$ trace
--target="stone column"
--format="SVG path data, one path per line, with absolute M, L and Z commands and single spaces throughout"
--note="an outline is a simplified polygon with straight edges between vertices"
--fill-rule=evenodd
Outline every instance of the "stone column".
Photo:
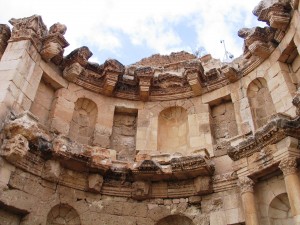
M 259 225 L 258 217 L 256 208 L 255 203 L 255 199 L 253 187 L 254 187 L 254 181 L 251 179 L 247 177 L 243 177 L 239 179 L 239 185 L 241 190 L 241 194 L 242 202 L 244 210 L 245 218 L 246 225 Z
M 289 157 L 285 159 L 284 159 L 280 162 L 279 167 L 282 170 L 284 177 L 285 184 L 290 204 L 292 213 L 294 217 L 295 224 L 300 225 L 300 181 L 299 177 L 297 173 L 297 164 L 296 157 Z

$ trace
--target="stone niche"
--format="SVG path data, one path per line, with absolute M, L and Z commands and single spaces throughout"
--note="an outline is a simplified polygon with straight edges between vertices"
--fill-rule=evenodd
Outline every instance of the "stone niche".
M 248 97 L 252 115 L 253 120 L 254 128 L 257 129 L 265 125 L 271 116 L 276 113 L 276 112 L 267 84 L 266 80 L 263 78 L 257 78 L 250 83 L 247 90 L 247 97 Z
M 226 140 L 238 135 L 238 130 L 235 115 L 234 106 L 232 102 L 230 97 L 228 96 L 227 98 L 221 99 L 217 101 L 210 104 L 211 110 L 211 125 L 212 133 L 214 140 L 214 144 L 219 144 Z
M 270 204 L 268 213 L 269 219 L 270 224 L 276 224 L 293 225 L 294 223 L 292 214 L 291 209 L 288 198 L 287 193 L 283 193 L 275 197 Z
M 116 150 L 117 154 L 117 160 L 126 161 L 134 161 L 136 153 L 136 137 L 137 125 L 137 121 L 138 109 L 131 109 L 123 107 L 116 107 L 115 109 L 114 116 L 112 132 L 110 139 L 110 147 L 115 150 Z
M 168 153 L 181 152 L 179 153 L 186 152 L 189 148 L 189 139 L 188 118 L 188 114 L 185 109 L 181 107 L 176 106 L 167 108 L 160 112 L 158 119 L 158 151 Z
M 47 217 L 47 221 L 46 225 L 81 225 L 81 222 L 78 214 L 75 209 L 70 206 L 67 204 L 61 204 L 54 206 L 50 211 Z
M 69 137 L 73 140 L 75 140 L 82 144 L 87 144 L 92 145 L 93 141 L 93 140 L 95 125 L 97 118 L 98 111 L 97 106 L 94 102 L 86 98 L 80 98 L 76 101 L 72 119 L 70 126 Z
M 54 88 L 48 83 L 42 79 L 38 87 L 37 93 L 34 100 L 33 104 L 31 105 L 30 112 L 36 116 L 37 117 L 38 117 L 40 123 L 46 125 L 47 127 L 49 120 L 49 115 L 55 92 Z
M 179 215 L 170 215 L 172 216 L 168 216 L 162 219 L 155 224 L 158 225 L 179 225 L 177 224 L 184 225 L 194 225 L 193 221 L 189 218 L 185 216 Z
M 10 212 L 10 211 L 5 210 L 0 208 L 0 224 L 3 225 L 19 225 L 21 220 L 21 216 L 15 214 Z

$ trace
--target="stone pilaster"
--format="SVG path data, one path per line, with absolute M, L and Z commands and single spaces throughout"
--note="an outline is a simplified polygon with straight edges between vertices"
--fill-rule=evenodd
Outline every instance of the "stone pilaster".
M 239 179 L 239 185 L 241 192 L 242 202 L 244 210 L 246 224 L 249 225 L 259 225 L 257 209 L 256 208 L 254 192 L 254 181 L 251 179 L 247 177 L 243 177 Z
M 294 218 L 295 224 L 299 225 L 300 223 L 300 181 L 299 177 L 297 173 L 297 164 L 296 157 L 289 157 L 284 159 L 280 162 L 279 167 L 282 171 L 284 176 L 284 179 L 288 196 L 291 208 L 292 213 Z

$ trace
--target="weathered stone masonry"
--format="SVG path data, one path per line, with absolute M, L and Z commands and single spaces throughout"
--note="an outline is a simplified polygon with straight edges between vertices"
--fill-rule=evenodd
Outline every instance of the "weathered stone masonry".
M 191 225 L 246 225 L 300 224 L 300 179 L 298 170 L 300 158 L 300 90 L 300 20 L 298 0 L 262 0 L 253 11 L 258 20 L 266 22 L 267 27 L 243 28 L 237 34 L 244 39 L 244 54 L 230 63 L 223 63 L 207 55 L 200 58 L 185 52 L 172 53 L 168 56 L 154 55 L 126 67 L 116 60 L 110 59 L 100 65 L 89 61 L 93 53 L 86 45 L 64 56 L 64 50 L 69 44 L 64 37 L 67 27 L 57 22 L 48 29 L 39 15 L 18 19 L 11 19 L 12 30 L 6 25 L 0 24 L 0 225 L 89 225 L 93 224 L 164 225 L 176 224 Z

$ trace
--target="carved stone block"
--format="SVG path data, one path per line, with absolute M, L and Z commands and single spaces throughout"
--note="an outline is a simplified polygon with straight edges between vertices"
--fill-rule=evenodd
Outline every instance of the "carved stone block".
M 42 177 L 48 180 L 56 182 L 58 181 L 61 173 L 61 167 L 59 162 L 58 161 L 48 160 L 45 164 L 43 170 Z
M 233 83 L 233 82 L 237 81 L 240 77 L 238 73 L 233 67 L 225 66 L 221 68 L 222 73 L 223 73 L 228 80 Z
M 132 197 L 139 200 L 146 199 L 148 196 L 149 198 L 151 184 L 149 182 L 141 181 L 137 181 L 132 184 Z
M 74 82 L 79 75 L 83 72 L 84 68 L 78 63 L 73 63 L 75 64 L 72 64 L 64 69 L 63 73 L 63 77 L 69 81 L 72 82 Z
M 101 190 L 103 183 L 103 177 L 101 175 L 97 174 L 90 174 L 88 178 L 88 187 L 89 191 L 91 191 L 99 193 Z
M 188 82 L 192 89 L 195 95 L 200 95 L 202 93 L 202 89 L 199 77 L 198 71 L 195 69 L 189 69 L 185 71 L 185 73 L 187 77 Z
M 194 185 L 196 193 L 200 194 L 211 193 L 212 191 L 212 182 L 211 177 L 205 176 L 200 176 L 194 179 Z
M 35 47 L 36 47 L 39 51 L 42 45 L 42 40 L 47 34 L 47 28 L 45 24 L 44 24 L 41 16 L 37 15 L 32 15 L 34 16 L 18 19 L 12 18 L 12 19 L 8 21 L 13 25 L 12 34 L 10 40 L 11 41 L 17 41 L 26 39 L 31 41 Z
M 22 159 L 27 153 L 29 150 L 29 145 L 28 141 L 23 135 L 19 134 L 16 135 L 10 139 L 5 139 L 1 149 L 1 156 L 3 156 L 9 161 L 18 161 Z

